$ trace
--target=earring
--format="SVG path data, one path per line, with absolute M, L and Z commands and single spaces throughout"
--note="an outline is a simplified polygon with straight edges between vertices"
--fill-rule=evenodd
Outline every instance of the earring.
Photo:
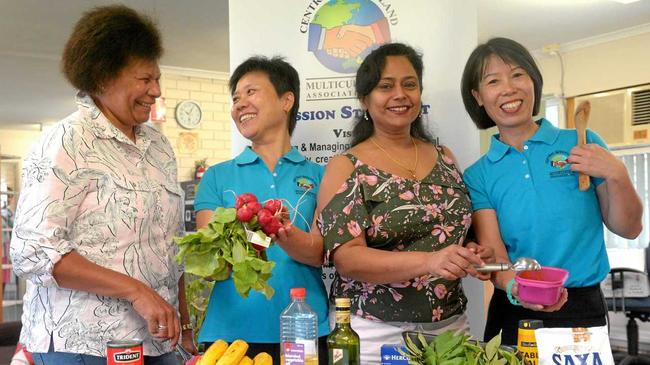
M 364 113 L 363 119 L 366 121 L 370 120 L 369 119 L 368 115 L 368 111 L 367 109 Z
M 423 114 L 423 112 L 422 108 L 421 108 L 418 115 L 418 118 L 421 118 Z

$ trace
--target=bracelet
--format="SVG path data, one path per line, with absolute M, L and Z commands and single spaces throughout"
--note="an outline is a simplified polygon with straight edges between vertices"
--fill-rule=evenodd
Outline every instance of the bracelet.
M 181 330 L 184 331 L 189 330 L 193 330 L 194 328 L 192 324 L 190 323 L 185 323 L 187 324 L 182 324 L 181 326 Z
M 507 297 L 511 304 L 517 306 L 521 306 L 521 304 L 512 294 L 512 287 L 515 283 L 515 279 L 511 279 L 508 283 L 506 287 L 506 291 Z

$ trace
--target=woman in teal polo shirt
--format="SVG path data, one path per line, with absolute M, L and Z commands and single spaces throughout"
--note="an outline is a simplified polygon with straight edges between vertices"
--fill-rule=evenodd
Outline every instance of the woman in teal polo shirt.
M 238 131 L 253 144 L 235 158 L 210 167 L 203 177 L 195 201 L 197 216 L 197 229 L 207 225 L 216 206 L 235 206 L 235 196 L 248 192 L 255 194 L 259 200 L 282 199 L 298 209 L 290 215 L 299 215 L 290 231 L 308 231 L 313 219 L 317 195 L 324 169 L 302 156 L 290 143 L 290 136 L 296 124 L 300 94 L 299 76 L 295 69 L 281 58 L 252 57 L 235 69 L 229 82 L 233 103 L 231 114 Z M 205 320 L 199 334 L 199 342 L 212 342 L 218 339 L 232 340 L 243 339 L 249 343 L 248 355 L 252 358 L 261 351 L 269 352 L 278 363 L 280 356 L 280 333 L 279 322 L 280 312 L 290 303 L 289 292 L 292 287 L 304 287 L 307 291 L 307 302 L 318 313 L 319 345 L 320 363 L 327 364 L 326 337 L 329 332 L 327 296 L 322 278 L 323 245 L 318 239 L 309 244 L 299 239 L 288 239 L 282 228 L 276 243 L 267 250 L 268 259 L 276 263 L 269 283 L 275 290 L 275 295 L 269 301 L 261 293 L 253 292 L 243 300 L 236 291 L 232 280 L 215 282 L 211 295 Z M 310 237 L 306 234 L 295 234 L 291 237 Z
M 576 146 L 577 136 L 576 131 L 558 129 L 545 120 L 534 122 L 533 115 L 538 114 L 543 82 L 541 74 L 529 52 L 517 42 L 503 38 L 494 38 L 476 48 L 470 56 L 464 70 L 461 86 L 465 108 L 479 129 L 497 126 L 499 134 L 493 135 L 489 151 L 465 171 L 464 178 L 472 200 L 474 225 L 479 243 L 493 248 L 498 261 L 505 262 L 526 256 L 535 258 L 544 266 L 562 267 L 570 272 L 565 290 L 556 304 L 545 306 L 519 302 L 513 272 L 503 272 L 492 276 L 496 288 L 489 307 L 485 338 L 489 339 L 503 330 L 503 343 L 516 344 L 518 319 L 542 319 L 545 327 L 584 327 L 605 325 L 607 311 L 599 285 L 609 271 L 609 267 L 603 235 L 603 222 L 613 232 L 627 238 L 637 237 L 641 230 L 642 206 L 622 162 L 610 153 L 602 139 L 592 131 L 587 131 L 587 145 Z M 585 192 L 578 190 L 577 172 L 591 176 L 591 187 Z

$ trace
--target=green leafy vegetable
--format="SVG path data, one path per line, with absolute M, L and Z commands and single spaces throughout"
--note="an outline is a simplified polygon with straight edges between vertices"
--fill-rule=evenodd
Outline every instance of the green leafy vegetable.
M 419 344 L 412 340 L 410 336 L 406 336 L 405 340 L 407 352 L 402 354 L 407 356 L 409 360 L 409 364 L 418 365 L 523 365 L 524 363 L 520 358 L 516 356 L 516 353 L 501 347 L 501 334 L 498 335 L 491 339 L 485 346 L 481 346 L 479 342 L 462 333 L 456 333 L 452 331 L 446 331 L 434 337 L 431 342 L 427 342 L 426 338 L 419 332 L 417 337 Z
M 253 230 L 264 240 L 268 237 L 260 230 L 255 217 L 247 223 L 240 222 L 236 216 L 237 209 L 219 207 L 206 227 L 183 237 L 176 237 L 175 241 L 179 247 L 179 252 L 176 258 L 177 262 L 185 264 L 185 272 L 204 278 L 210 278 L 217 281 L 225 280 L 232 277 L 237 292 L 244 298 L 248 297 L 250 289 L 263 293 L 268 300 L 273 296 L 274 290 L 268 283 L 273 268 L 275 264 L 267 260 L 265 251 L 259 251 L 247 240 L 246 229 Z

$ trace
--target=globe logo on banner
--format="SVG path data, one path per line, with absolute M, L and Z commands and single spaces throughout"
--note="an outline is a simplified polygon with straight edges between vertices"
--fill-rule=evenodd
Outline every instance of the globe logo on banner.
M 308 38 L 308 50 L 313 53 L 321 64 L 332 71 L 346 74 L 355 73 L 362 61 L 372 50 L 385 43 L 390 42 L 390 34 L 389 23 L 379 7 L 370 0 L 330 0 L 317 10 L 309 25 Z

